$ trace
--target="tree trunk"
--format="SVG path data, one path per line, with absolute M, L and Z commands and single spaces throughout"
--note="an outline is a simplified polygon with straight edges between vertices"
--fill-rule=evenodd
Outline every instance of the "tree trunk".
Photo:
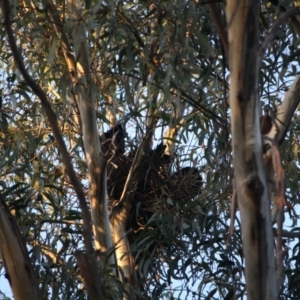
M 258 93 L 258 61 L 257 57 L 258 43 L 258 29 L 259 1 L 246 1 L 232 0 L 227 2 L 226 11 L 229 45 L 230 85 L 230 96 L 231 118 L 234 172 L 238 199 L 238 205 L 241 215 L 241 222 L 243 242 L 243 249 L 245 260 L 245 269 L 247 296 L 249 300 L 266 299 L 276 299 L 276 288 L 273 237 L 267 186 L 265 167 L 263 159 L 263 149 L 259 123 L 260 113 L 260 107 Z

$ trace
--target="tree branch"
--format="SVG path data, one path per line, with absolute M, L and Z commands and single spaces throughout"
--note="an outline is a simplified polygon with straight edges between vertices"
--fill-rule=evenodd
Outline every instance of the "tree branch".
M 146 127 L 146 133 L 139 147 L 136 152 L 135 156 L 125 182 L 121 197 L 119 201 L 114 208 L 111 215 L 112 236 L 116 249 L 116 256 L 118 265 L 122 270 L 127 282 L 137 287 L 139 283 L 137 281 L 134 260 L 131 254 L 131 250 L 128 239 L 126 229 L 129 214 L 132 207 L 137 185 L 140 180 L 142 170 L 144 165 L 145 157 L 149 152 L 150 147 L 155 125 L 157 121 L 156 119 L 152 117 L 153 113 L 152 108 L 149 109 L 148 121 Z M 126 289 L 130 294 L 130 288 L 127 284 Z M 156 102 L 156 95 L 155 100 Z
M 282 230 L 282 237 L 294 239 L 294 238 L 298 238 L 299 240 L 300 236 L 300 231 L 292 231 Z M 276 236 L 278 233 L 278 229 L 274 229 L 275 233 Z
M 293 83 L 289 89 L 286 93 L 284 99 L 277 112 L 272 129 L 267 135 L 268 139 L 273 140 L 280 145 L 281 145 L 284 139 L 290 123 L 295 111 L 299 105 L 300 99 L 300 75 L 297 75 Z
M 213 19 L 220 37 L 224 50 L 225 54 L 228 60 L 229 55 L 228 44 L 227 30 L 226 32 L 224 24 L 222 24 L 222 16 L 219 11 L 218 8 L 215 3 L 211 2 L 210 1 L 209 5 L 212 15 Z
M 95 90 L 91 74 L 91 70 L 89 56 L 89 50 L 86 36 L 87 30 L 83 22 L 81 2 L 76 0 L 68 2 L 68 11 L 71 17 L 72 22 L 72 35 L 74 43 L 74 48 L 76 67 L 73 76 L 73 93 L 76 98 L 80 113 L 82 124 L 83 141 L 89 174 L 89 196 L 92 218 L 92 222 L 95 239 L 96 251 L 105 252 L 112 247 L 112 243 L 107 198 L 107 173 L 107 167 L 105 158 L 101 150 L 99 138 L 99 134 L 97 128 L 95 106 Z M 110 255 L 109 262 L 111 265 L 115 264 L 114 257 Z
M 0 250 L 8 280 L 9 280 L 15 300 L 30 299 L 35 300 L 43 299 L 40 293 L 37 280 L 29 257 L 27 249 L 19 229 L 4 200 L 0 194 Z
M 292 16 L 291 19 L 292 23 L 294 26 L 294 27 L 299 35 L 300 35 L 300 26 L 298 21 L 296 17 L 294 16 Z M 279 6 L 280 10 L 284 12 L 286 12 L 286 8 L 282 5 L 280 5 L 278 0 L 270 0 L 271 3 L 276 6 Z
M 57 117 L 53 111 L 45 93 L 39 85 L 33 79 L 29 74 L 24 66 L 23 59 L 20 54 L 14 36 L 11 25 L 10 14 L 10 2 L 7 0 L 2 0 L 2 7 L 4 14 L 4 23 L 13 57 L 17 66 L 28 85 L 37 96 L 39 98 L 47 116 L 54 135 L 59 149 L 62 156 L 62 160 L 66 168 L 66 172 L 69 177 L 78 198 L 82 212 L 82 216 L 84 221 L 83 228 L 83 233 L 84 243 L 87 253 L 90 269 L 91 271 L 96 270 L 96 258 L 92 241 L 91 219 L 89 211 L 81 184 L 77 177 L 72 164 L 71 159 L 63 139 L 57 123 Z
M 269 199 L 267 193 L 267 184 L 262 152 L 262 143 L 259 122 L 260 105 L 258 95 L 258 64 L 257 55 L 259 31 L 258 30 L 259 22 L 258 18 L 260 1 L 247 0 L 241 1 L 227 0 L 226 13 L 228 29 L 230 79 L 230 101 L 232 142 L 234 174 L 237 192 L 238 205 L 241 217 L 241 228 L 245 261 L 245 271 L 247 294 L 248 300 L 265 299 L 276 299 L 277 293 L 276 284 L 272 229 Z
M 300 15 L 300 10 L 297 8 L 292 8 L 282 13 L 273 25 L 269 32 L 268 36 L 266 37 L 258 51 L 258 64 L 260 65 L 262 61 L 264 55 L 267 48 L 274 39 L 277 31 L 282 24 L 289 18 L 295 15 Z

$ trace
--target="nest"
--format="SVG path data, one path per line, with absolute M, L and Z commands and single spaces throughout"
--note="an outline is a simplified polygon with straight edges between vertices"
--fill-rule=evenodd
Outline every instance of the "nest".
M 136 230 L 142 225 L 146 224 L 156 210 L 160 208 L 163 210 L 166 206 L 175 205 L 175 203 L 185 203 L 198 196 L 201 192 L 202 178 L 197 168 L 189 167 L 182 168 L 172 173 L 172 160 L 169 155 L 165 155 L 165 146 L 160 144 L 154 149 L 148 149 L 141 167 L 141 175 L 134 195 L 134 199 L 131 212 L 127 219 L 131 222 L 126 226 Z M 119 201 L 129 172 L 137 150 L 125 154 L 124 132 L 122 126 L 118 125 L 103 134 L 100 138 L 102 149 L 108 162 L 107 184 L 109 204 L 110 211 L 115 203 Z

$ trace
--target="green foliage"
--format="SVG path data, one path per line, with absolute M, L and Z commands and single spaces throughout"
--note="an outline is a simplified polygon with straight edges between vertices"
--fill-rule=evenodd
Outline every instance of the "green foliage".
M 153 200 L 156 212 L 138 233 L 132 248 L 138 264 L 138 274 L 144 281 L 145 294 L 154 299 L 221 299 L 245 298 L 244 268 L 239 220 L 236 220 L 235 231 L 227 250 L 225 244 L 227 237 L 233 174 L 231 160 L 228 96 L 228 74 L 227 63 L 208 6 L 200 1 L 156 1 L 114 1 L 102 2 L 84 1 L 84 23 L 86 27 L 93 82 L 88 83 L 97 94 L 97 127 L 104 132 L 110 125 L 109 112 L 126 127 L 126 152 L 137 149 L 145 131 L 146 117 L 151 109 L 157 121 L 154 144 L 159 143 L 169 125 L 179 125 L 176 109 L 180 106 L 185 118 L 178 135 L 175 140 L 176 157 L 172 172 L 179 166 L 198 166 L 205 181 L 200 195 L 189 201 L 175 201 L 165 196 Z M 27 86 L 13 62 L 3 27 L 0 27 L 1 97 L 0 124 L 0 184 L 7 203 L 18 223 L 25 240 L 40 283 L 41 290 L 47 299 L 87 299 L 79 269 L 73 254 L 82 248 L 82 220 L 78 202 L 64 169 L 50 127 L 37 98 Z M 56 35 L 42 1 L 32 1 L 14 2 L 13 28 L 28 71 L 46 92 L 57 115 L 58 121 L 78 176 L 87 192 L 87 173 L 78 112 L 71 91 L 72 85 L 63 55 L 61 38 Z M 259 84 L 263 109 L 275 113 L 283 95 L 299 71 L 299 38 L 295 35 L 293 26 L 289 23 L 280 28 L 276 39 L 267 51 L 260 71 Z M 282 153 L 286 173 L 287 197 L 293 208 L 286 216 L 288 226 L 299 232 L 299 151 L 299 113 L 296 112 L 285 141 Z M 293 242 L 287 238 L 286 245 L 290 247 L 284 262 L 286 268 L 282 299 L 299 299 L 299 237 Z M 260 17 L 261 42 L 280 13 L 278 9 L 263 1 Z M 69 37 L 72 30 L 64 1 L 55 1 L 56 8 L 63 19 L 64 29 L 72 52 L 78 45 Z M 101 267 L 108 286 L 113 282 L 122 290 L 122 283 L 111 274 L 110 265 Z M 224 18 L 223 2 L 218 4 Z M 285 1 L 288 8 L 291 1 Z

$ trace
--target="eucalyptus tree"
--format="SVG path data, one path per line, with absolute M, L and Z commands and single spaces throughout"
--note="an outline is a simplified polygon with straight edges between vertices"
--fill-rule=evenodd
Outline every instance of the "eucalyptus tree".
M 289 243 L 299 238 L 298 225 L 299 132 L 297 107 L 299 100 L 299 27 L 297 1 L 227 1 L 227 6 L 221 1 L 160 1 L 28 1 L 3 1 L 1 15 L 3 26 L 0 30 L 1 38 L 1 172 L 0 249 L 5 274 L 11 286 L 15 299 L 114 299 L 149 298 L 230 298 L 269 299 L 299 297 L 297 278 L 299 243 Z M 292 232 L 283 228 L 284 216 L 291 226 Z

